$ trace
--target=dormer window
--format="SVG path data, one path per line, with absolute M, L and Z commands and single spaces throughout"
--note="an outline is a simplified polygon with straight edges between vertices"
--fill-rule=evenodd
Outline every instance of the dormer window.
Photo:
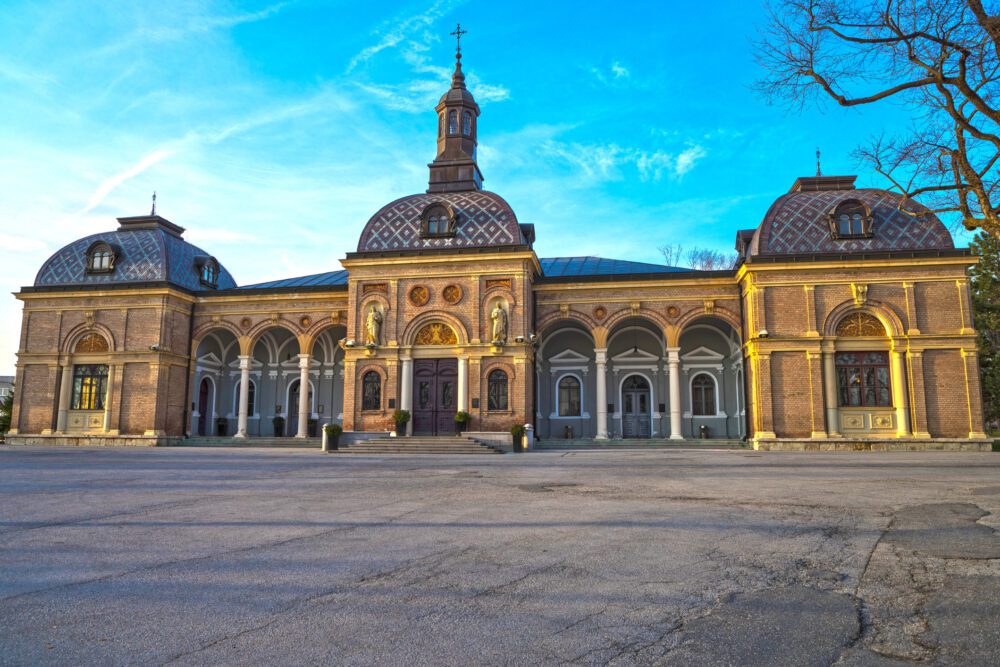
M 448 115 L 448 131 L 449 135 L 458 135 L 458 114 L 456 110 L 451 110 Z
M 203 257 L 197 257 L 195 261 L 196 267 L 199 272 L 200 281 L 203 286 L 209 287 L 215 289 L 218 285 L 218 280 L 220 271 L 218 262 L 212 257 Z
M 836 239 L 871 238 L 873 231 L 873 217 L 868 206 L 858 199 L 846 199 L 839 204 L 827 215 L 832 235 Z
M 469 137 L 472 135 L 472 113 L 466 110 L 463 114 L 463 125 L 462 132 L 464 136 Z
M 421 236 L 425 237 L 447 237 L 454 236 L 456 227 L 456 216 L 454 210 L 448 205 L 441 203 L 432 203 L 425 208 L 422 214 Z
M 91 246 L 88 252 L 87 261 L 87 273 L 111 273 L 114 269 L 116 255 L 115 251 L 109 243 L 99 242 Z

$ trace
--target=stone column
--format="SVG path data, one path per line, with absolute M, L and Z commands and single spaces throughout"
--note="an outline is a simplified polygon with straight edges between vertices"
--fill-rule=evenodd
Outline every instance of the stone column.
M 458 357 L 458 367 L 457 388 L 458 400 L 457 411 L 468 411 L 468 357 Z
M 114 390 L 114 383 L 116 370 L 116 366 L 109 366 L 108 371 L 108 376 L 104 403 L 103 430 L 107 434 L 111 429 L 112 403 L 112 398 Z
M 606 366 L 607 358 L 607 348 L 595 348 L 596 368 L 596 376 L 595 380 L 596 384 L 596 402 L 597 426 L 595 439 L 602 440 L 608 439 L 607 420 L 608 422 L 607 406 Z
M 909 404 L 913 425 L 913 438 L 927 439 L 931 437 L 928 427 L 924 381 L 924 374 L 922 362 L 922 350 L 915 350 L 909 349 L 907 353 L 908 367 L 907 389 L 909 393 Z
M 412 413 L 413 358 L 401 358 L 401 365 L 400 409 L 411 412 L 411 417 L 406 426 L 406 436 L 412 435 L 412 423 L 413 425 Z
M 73 368 L 71 364 L 66 364 L 62 368 L 56 430 L 59 433 L 65 433 L 68 422 L 68 412 L 70 405 L 73 378 L 72 376 Z
M 897 436 L 903 438 L 911 436 L 909 409 L 905 385 L 904 354 L 903 350 L 894 348 L 891 352 L 891 367 L 890 365 L 892 398 L 895 408 L 897 424 Z
M 309 398 L 310 392 L 309 377 L 310 355 L 306 354 L 299 354 L 300 378 L 299 392 L 298 423 L 296 438 L 308 438 L 308 420 L 310 416 L 310 403 Z
M 239 399 L 238 422 L 238 427 L 237 432 L 234 437 L 241 439 L 247 438 L 248 407 L 249 396 L 250 362 L 252 357 L 240 355 L 238 358 L 241 372 Z
M 679 440 L 683 439 L 681 419 L 682 412 L 681 403 L 680 352 L 679 348 L 667 348 L 668 355 L 670 407 L 670 439 Z
M 831 350 L 823 350 L 823 376 L 825 391 L 826 428 L 829 436 L 834 437 L 840 436 L 839 425 L 838 394 L 838 387 L 835 360 L 835 352 Z

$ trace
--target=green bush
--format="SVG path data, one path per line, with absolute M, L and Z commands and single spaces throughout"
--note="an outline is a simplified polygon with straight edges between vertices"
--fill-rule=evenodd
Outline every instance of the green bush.
M 468 423 L 471 419 L 471 415 L 467 412 L 463 411 L 458 411 L 455 416 L 455 422 L 460 424 L 464 424 Z
M 525 426 L 521 424 L 515 424 L 510 428 L 510 432 L 513 438 L 515 445 L 520 444 L 526 432 Z
M 396 425 L 404 425 L 410 421 L 411 415 L 410 411 L 401 409 L 396 409 L 392 415 L 392 419 Z
M 336 423 L 333 423 L 325 425 L 324 429 L 328 437 L 333 438 L 338 438 L 343 432 L 342 426 Z

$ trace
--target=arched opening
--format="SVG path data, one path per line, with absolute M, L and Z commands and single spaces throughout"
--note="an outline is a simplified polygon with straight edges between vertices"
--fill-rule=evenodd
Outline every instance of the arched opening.
M 631 316 L 617 321 L 609 334 L 607 347 L 608 367 L 607 382 L 608 411 L 612 418 L 608 433 L 610 437 L 635 438 L 659 437 L 669 431 L 665 398 L 668 394 L 664 336 L 659 324 L 643 316 Z
M 111 404 L 109 400 L 112 378 L 109 354 L 111 346 L 107 338 L 94 330 L 81 336 L 72 346 L 69 364 L 63 370 L 62 382 L 67 384 L 69 390 L 60 400 L 57 427 L 58 431 L 93 432 L 110 430 Z
M 239 365 L 240 347 L 235 335 L 228 329 L 219 327 L 203 333 L 195 351 L 193 385 L 191 389 L 191 417 L 190 432 L 194 435 L 208 436 L 223 435 L 227 436 L 235 434 L 237 423 L 235 409 L 222 397 L 231 396 L 240 378 Z
M 540 437 L 557 438 L 570 438 L 593 437 L 596 433 L 596 405 L 594 393 L 595 363 L 594 339 L 581 323 L 573 321 L 560 321 L 542 332 L 542 342 L 535 364 L 536 427 Z
M 681 434 L 686 438 L 741 438 L 745 433 L 745 400 L 743 384 L 743 355 L 739 334 L 733 326 L 719 317 L 706 316 L 694 320 L 686 324 L 679 338 L 679 379 Z

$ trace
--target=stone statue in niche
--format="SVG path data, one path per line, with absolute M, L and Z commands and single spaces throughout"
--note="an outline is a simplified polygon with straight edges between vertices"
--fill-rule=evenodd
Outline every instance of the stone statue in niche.
M 502 344 L 506 342 L 508 331 L 508 317 L 501 302 L 497 302 L 491 314 L 492 328 L 492 342 L 495 344 Z
M 366 319 L 366 337 L 365 342 L 367 346 L 377 346 L 380 344 L 381 330 L 383 319 L 376 306 L 373 303 Z

